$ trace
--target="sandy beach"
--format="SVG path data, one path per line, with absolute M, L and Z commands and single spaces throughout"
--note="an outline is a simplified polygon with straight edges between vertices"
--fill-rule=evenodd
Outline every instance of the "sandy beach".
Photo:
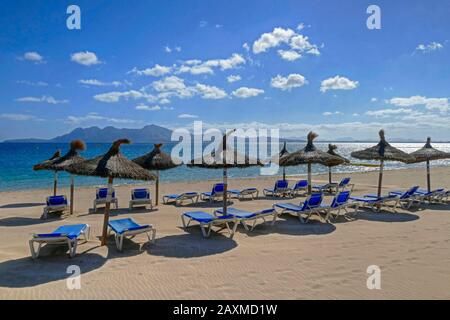
M 98 237 L 101 233 L 102 211 L 90 213 L 95 187 L 76 188 L 75 199 L 75 215 L 40 221 L 46 195 L 50 194 L 51 180 L 46 189 L 28 191 L 0 192 L 0 299 L 353 299 L 450 299 L 450 204 L 425 205 L 418 209 L 399 209 L 398 213 L 358 211 L 351 222 L 341 218 L 332 224 L 320 222 L 316 217 L 307 224 L 300 224 L 297 218 L 283 215 L 273 227 L 268 223 L 258 225 L 253 232 L 246 232 L 240 225 L 233 239 L 225 232 L 213 233 L 210 239 L 201 238 L 200 228 L 194 227 L 184 230 L 181 226 L 180 213 L 199 209 L 211 212 L 222 205 L 203 202 L 194 205 L 178 206 L 160 204 L 154 211 L 138 209 L 131 212 L 127 209 L 131 186 L 116 186 L 120 209 L 113 210 L 111 219 L 121 217 L 131 217 L 140 223 L 152 223 L 157 229 L 156 244 L 143 245 L 147 239 L 144 234 L 124 243 L 124 253 L 117 252 L 112 237 L 107 246 L 101 247 Z M 35 261 L 31 259 L 28 244 L 31 234 L 50 232 L 61 224 L 88 223 L 92 228 L 90 242 L 79 245 L 77 257 L 69 259 L 64 247 L 47 246 L 42 249 L 42 257 Z M 383 191 L 408 188 L 412 185 L 425 185 L 425 173 L 423 169 L 386 171 Z M 359 195 L 376 191 L 377 172 L 348 174 L 356 185 L 353 195 Z M 252 201 L 233 200 L 233 207 L 251 210 L 270 208 L 274 202 L 299 202 L 305 198 L 283 199 L 264 198 L 261 191 L 260 199 Z M 188 191 L 209 191 L 213 181 L 190 183 L 162 183 L 160 194 Z M 275 177 L 243 180 L 235 179 L 230 181 L 229 188 L 254 186 L 261 190 L 274 184 Z M 381 290 L 369 290 L 366 285 L 367 275 L 366 270 L 370 264 L 381 267 Z M 66 286 L 68 265 L 79 265 L 82 273 L 80 290 L 68 290 Z M 433 186 L 449 188 L 450 172 L 448 166 L 432 169 Z M 323 182 L 328 178 L 323 175 L 314 176 L 314 181 Z M 344 175 L 334 175 L 334 180 L 339 180 Z M 61 193 L 68 194 L 68 189 L 62 189 Z

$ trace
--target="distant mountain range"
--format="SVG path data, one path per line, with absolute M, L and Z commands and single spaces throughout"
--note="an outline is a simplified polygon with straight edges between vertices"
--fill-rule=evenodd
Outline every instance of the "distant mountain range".
M 70 133 L 59 136 L 52 139 L 24 139 L 4 140 L 5 143 L 66 143 L 76 139 L 80 139 L 86 142 L 93 143 L 110 143 L 118 139 L 125 138 L 129 139 L 134 143 L 164 143 L 171 142 L 171 137 L 172 131 L 169 129 L 155 125 L 148 125 L 140 129 L 129 129 L 125 128 L 121 129 L 110 126 L 101 129 L 101 128 L 95 126 L 86 128 L 77 128 L 70 132 Z

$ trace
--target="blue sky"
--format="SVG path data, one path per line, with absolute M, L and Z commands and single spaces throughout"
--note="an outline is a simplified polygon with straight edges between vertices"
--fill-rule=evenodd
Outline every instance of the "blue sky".
M 140 127 L 152 123 L 172 128 L 192 125 L 193 120 L 202 120 L 206 126 L 224 128 L 251 126 L 269 128 L 280 128 L 284 137 L 304 136 L 312 128 L 322 137 L 328 139 L 343 137 L 374 138 L 381 127 L 386 129 L 388 137 L 409 137 L 424 140 L 428 134 L 436 140 L 450 140 L 450 65 L 450 7 L 447 1 L 298 1 L 135 1 L 45 1 L 3 0 L 0 4 L 0 140 L 26 137 L 49 138 L 79 127 L 97 126 Z M 66 9 L 72 3 L 81 8 L 81 30 L 68 30 L 66 26 Z M 375 3 L 381 8 L 381 30 L 370 30 L 366 27 L 367 7 Z

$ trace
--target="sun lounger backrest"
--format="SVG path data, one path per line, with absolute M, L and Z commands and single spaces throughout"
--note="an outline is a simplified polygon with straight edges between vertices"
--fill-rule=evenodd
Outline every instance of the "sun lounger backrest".
M 212 189 L 212 193 L 213 195 L 215 194 L 219 194 L 223 193 L 224 189 L 224 184 L 222 183 L 218 183 L 214 185 Z
M 65 196 L 61 195 L 59 196 L 49 196 L 47 199 L 47 205 L 49 206 L 62 205 L 67 204 L 67 200 Z
M 349 184 L 351 179 L 350 177 L 345 177 L 347 178 L 343 178 L 339 184 L 340 188 L 341 187 L 345 186 Z
M 414 195 L 414 194 L 419 188 L 419 186 L 414 186 L 408 190 L 400 196 L 401 199 L 408 198 L 413 195 Z
M 149 189 L 134 189 L 132 192 L 132 198 L 133 200 L 138 199 L 148 199 L 150 198 L 150 194 L 148 190 Z
M 103 199 L 107 197 L 107 188 L 98 188 L 96 194 L 96 199 Z M 112 189 L 112 193 L 111 197 L 114 198 L 115 198 L 115 191 L 116 190 Z
M 312 194 L 304 203 L 304 209 L 310 208 L 314 208 L 320 206 L 320 203 L 321 205 L 323 199 L 323 195 L 320 193 L 314 193 L 316 194 Z
M 297 182 L 294 188 L 295 189 L 304 188 L 308 186 L 308 181 L 306 180 L 301 180 Z
M 276 181 L 274 189 L 276 190 L 279 189 L 286 189 L 288 186 L 288 181 L 284 180 L 279 180 L 277 181 Z
M 347 203 L 350 196 L 350 192 L 348 191 L 345 191 L 341 192 L 337 195 L 334 197 L 332 202 L 331 207 L 336 207 L 341 205 Z

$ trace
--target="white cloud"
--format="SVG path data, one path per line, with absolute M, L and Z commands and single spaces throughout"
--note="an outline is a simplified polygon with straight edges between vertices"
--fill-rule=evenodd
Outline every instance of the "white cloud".
M 178 117 L 178 118 L 183 119 L 191 119 L 198 118 L 198 116 L 197 115 L 187 114 L 180 114 Z
M 266 51 L 271 48 L 276 47 L 283 43 L 287 43 L 296 33 L 291 29 L 285 29 L 277 27 L 271 32 L 262 34 L 259 39 L 254 42 L 252 48 L 254 54 L 258 54 Z
M 96 113 L 90 113 L 85 116 L 68 116 L 66 120 L 66 122 L 73 124 L 79 124 L 85 122 L 96 122 L 94 121 L 109 122 L 115 124 L 131 124 L 142 123 L 142 121 L 141 120 L 137 120 L 122 118 L 114 118 L 102 116 Z
M 39 103 L 58 104 L 65 104 L 69 102 L 68 100 L 58 100 L 51 96 L 48 96 L 44 95 L 40 97 L 23 97 L 16 99 L 16 101 L 26 103 Z
M 245 51 L 249 52 L 250 51 L 250 47 L 248 43 L 246 42 L 245 42 L 242 47 L 246 50 Z
M 48 83 L 41 81 L 36 81 L 36 82 L 24 80 L 19 80 L 15 83 L 21 84 L 33 86 L 43 87 L 44 86 L 48 86 Z
M 359 83 L 358 81 L 353 81 L 345 77 L 340 77 L 339 75 L 336 76 L 322 81 L 320 91 L 325 92 L 328 90 L 352 90 L 358 87 Z
M 95 53 L 87 51 L 83 52 L 72 53 L 71 57 L 71 61 L 75 62 L 82 65 L 87 66 L 95 65 L 101 63 L 101 62 L 97 57 Z
M 442 49 L 445 46 L 442 44 L 434 41 L 428 44 L 419 44 L 416 48 L 415 50 L 424 53 L 426 53 Z
M 124 85 L 119 81 L 105 82 L 95 79 L 80 79 L 82 80 L 78 80 L 78 83 L 89 86 L 111 86 L 118 87 L 122 85 Z
M 180 98 L 188 98 L 194 96 L 195 92 L 193 88 L 186 86 L 183 79 L 176 76 L 170 76 L 157 81 L 152 82 L 152 87 L 157 91 L 164 94 L 160 94 L 160 98 L 169 98 L 172 96 L 176 96 Z
M 286 77 L 282 77 L 284 76 L 278 75 L 271 79 L 271 86 L 273 87 L 284 91 L 289 90 L 289 91 L 294 88 L 300 87 L 308 83 L 304 76 L 303 76 L 299 74 L 290 74 Z
M 196 91 L 200 94 L 203 99 L 222 99 L 226 97 L 227 97 L 227 93 L 223 90 L 215 86 L 210 86 L 198 83 L 195 87 Z
M 289 61 L 294 61 L 301 58 L 303 56 L 296 51 L 292 50 L 278 50 L 278 53 L 282 59 Z
M 133 73 L 139 75 L 151 76 L 156 77 L 162 76 L 167 74 L 171 72 L 172 71 L 172 67 L 166 66 L 162 66 L 158 64 L 157 63 L 154 67 L 145 69 L 143 70 L 138 70 L 137 68 L 133 68 L 129 73 Z
M 4 114 L 0 114 L 0 118 L 12 121 L 41 121 L 43 120 L 32 115 L 23 114 L 7 113 L 2 113 Z
M 44 63 L 44 57 L 37 52 L 33 51 L 31 52 L 26 52 L 21 59 L 26 59 L 24 60 L 32 61 L 36 63 Z
M 272 32 L 262 34 L 259 39 L 254 42 L 252 48 L 254 54 L 259 54 L 267 51 L 272 48 L 278 47 L 283 45 L 287 46 L 290 50 L 277 50 L 282 59 L 289 61 L 294 61 L 301 58 L 304 54 L 317 55 L 321 55 L 317 45 L 310 42 L 308 37 L 298 33 L 289 28 L 285 29 L 277 26 Z M 303 29 L 304 25 L 298 25 L 297 30 Z
M 233 53 L 229 58 L 223 59 L 213 59 L 204 61 L 197 59 L 193 59 L 185 61 L 177 68 L 176 73 L 190 73 L 194 75 L 205 74 L 214 74 L 214 68 L 218 68 L 223 71 L 225 70 L 237 68 L 246 62 L 245 58 L 241 54 Z
M 131 91 L 120 92 L 116 92 L 118 91 L 104 93 L 95 95 L 94 99 L 98 101 L 108 103 L 112 103 L 120 101 L 120 99 L 129 100 L 134 100 L 139 99 L 146 98 L 145 94 L 139 91 L 133 90 L 129 90 Z
M 296 30 L 300 31 L 304 29 L 305 27 L 304 23 L 301 23 L 297 25 Z
M 410 114 L 414 112 L 412 109 L 406 108 L 401 108 L 397 109 L 388 109 L 372 110 L 365 112 L 365 115 L 377 117 L 375 118 L 384 118 L 392 116 L 402 115 L 406 114 Z
M 404 107 L 409 107 L 413 106 L 424 105 L 426 109 L 431 110 L 437 110 L 441 112 L 446 112 L 450 111 L 450 104 L 448 98 L 428 98 L 424 96 L 420 96 L 412 96 L 407 98 L 397 97 L 387 100 L 387 103 L 397 106 Z
M 343 113 L 339 111 L 329 112 L 328 110 L 327 112 L 323 112 L 322 115 L 325 116 L 339 115 L 343 115 Z
M 227 81 L 230 83 L 234 83 L 233 82 L 239 81 L 241 80 L 241 76 L 237 75 L 230 75 L 227 77 Z
M 376 102 L 379 100 L 377 98 L 373 97 L 373 99 L 372 97 L 370 101 L 372 102 Z
M 172 51 L 173 50 L 169 47 L 167 46 L 166 45 L 164 49 L 166 53 L 171 53 Z
M 208 22 L 203 20 L 199 22 L 199 27 L 203 28 L 207 26 L 208 24 Z
M 255 88 L 241 87 L 236 90 L 232 92 L 233 96 L 244 99 L 257 96 L 264 93 L 264 90 Z
M 151 111 L 157 111 L 161 110 L 161 107 L 157 105 L 153 106 L 143 105 L 142 104 L 135 107 L 136 110 Z

